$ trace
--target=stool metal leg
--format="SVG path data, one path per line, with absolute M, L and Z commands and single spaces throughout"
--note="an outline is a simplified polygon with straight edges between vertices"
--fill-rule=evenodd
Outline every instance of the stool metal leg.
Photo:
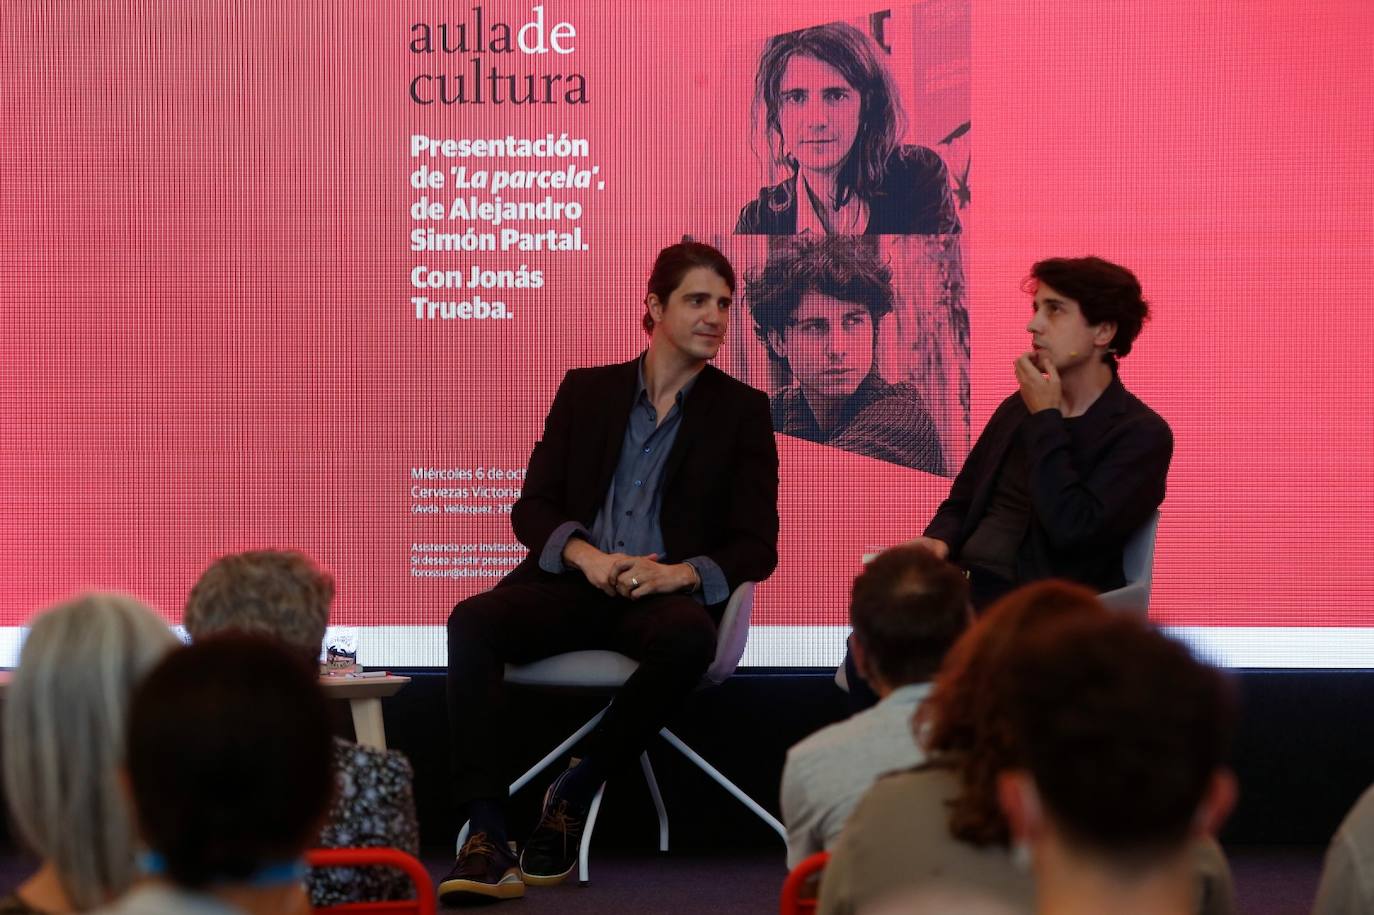
M 605 789 L 604 781 L 596 792 L 589 810 L 588 817 L 579 847 L 578 878 L 579 886 L 587 886 L 589 882 L 589 868 L 588 863 L 589 851 L 592 835 L 601 804 Z
M 787 840 L 786 829 L 780 821 L 742 791 L 708 762 L 668 729 L 664 728 L 660 732 L 661 736 L 711 778 L 775 830 L 783 841 Z
M 509 786 L 509 794 L 513 795 L 547 767 L 558 759 L 574 745 L 594 729 L 606 712 L 609 706 L 600 711 L 581 727 L 556 747 Z
M 667 852 L 669 848 L 669 829 L 667 813 L 647 752 L 643 752 L 640 757 L 641 766 L 657 813 L 659 825 L 659 852 Z
M 607 711 L 608 706 L 600 711 L 587 722 L 534 765 L 509 786 L 508 795 L 512 795 L 529 783 L 532 779 L 554 762 L 580 740 L 593 730 Z M 468 836 L 470 823 L 464 822 L 457 839 L 455 854 L 460 852 Z

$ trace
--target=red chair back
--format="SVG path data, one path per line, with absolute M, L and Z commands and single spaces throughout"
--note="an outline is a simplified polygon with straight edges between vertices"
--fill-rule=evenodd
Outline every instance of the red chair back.
M 416 888 L 416 898 L 407 900 L 348 903 L 313 909 L 314 913 L 326 913 L 330 915 L 436 915 L 436 899 L 429 873 L 415 857 L 393 848 L 364 848 L 313 849 L 306 853 L 307 864 L 314 869 L 334 867 L 384 866 L 401 870 L 410 878 Z
M 780 903 L 780 915 L 815 915 L 818 901 L 816 893 L 819 884 L 818 876 L 827 864 L 830 856 L 829 852 L 823 851 L 809 856 L 797 865 L 788 875 L 783 885 Z

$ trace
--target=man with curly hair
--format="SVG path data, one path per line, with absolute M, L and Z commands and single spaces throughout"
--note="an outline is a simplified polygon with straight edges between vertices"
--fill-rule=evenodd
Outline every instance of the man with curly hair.
M 981 608 L 1021 584 L 1050 577 L 1067 578 L 1101 592 L 1124 586 L 1123 549 L 1130 536 L 1147 522 L 1164 497 L 1174 438 L 1166 421 L 1126 389 L 1118 376 L 1117 360 L 1127 355 L 1150 312 L 1137 279 L 1128 269 L 1096 257 L 1046 259 L 1034 264 L 1023 288 L 1031 295 L 1030 348 L 1013 362 L 1019 389 L 997 408 L 957 476 L 949 494 L 917 542 L 969 571 L 973 604 Z

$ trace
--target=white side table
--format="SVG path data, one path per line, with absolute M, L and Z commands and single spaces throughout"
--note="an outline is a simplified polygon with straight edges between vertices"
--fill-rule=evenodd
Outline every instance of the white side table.
M 411 681 L 409 677 L 388 675 L 381 677 L 360 677 L 337 676 L 320 678 L 320 684 L 327 698 L 349 701 L 358 744 L 386 749 L 381 699 L 393 695 Z

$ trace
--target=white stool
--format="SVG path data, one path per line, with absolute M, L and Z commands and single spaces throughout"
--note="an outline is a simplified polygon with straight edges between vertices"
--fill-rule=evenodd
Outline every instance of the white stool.
M 505 683 L 556 688 L 619 689 L 637 669 L 639 663 L 622 654 L 605 650 L 568 652 L 523 665 L 505 665 Z M 744 582 L 733 591 L 719 625 L 716 656 L 703 678 L 702 688 L 721 684 L 735 672 L 747 641 L 755 583 Z M 658 733 L 673 747 L 776 831 L 785 843 L 785 826 L 667 728 Z M 509 790 L 512 795 L 557 760 L 594 729 L 609 708 L 609 704 L 512 783 Z M 590 843 L 605 788 L 603 783 L 593 798 L 579 849 L 578 881 L 585 886 L 589 882 L 588 857 Z M 640 761 L 659 819 L 659 851 L 668 851 L 668 817 L 647 753 L 642 753 Z M 470 824 L 464 823 L 456 843 L 459 851 L 466 840 Z

